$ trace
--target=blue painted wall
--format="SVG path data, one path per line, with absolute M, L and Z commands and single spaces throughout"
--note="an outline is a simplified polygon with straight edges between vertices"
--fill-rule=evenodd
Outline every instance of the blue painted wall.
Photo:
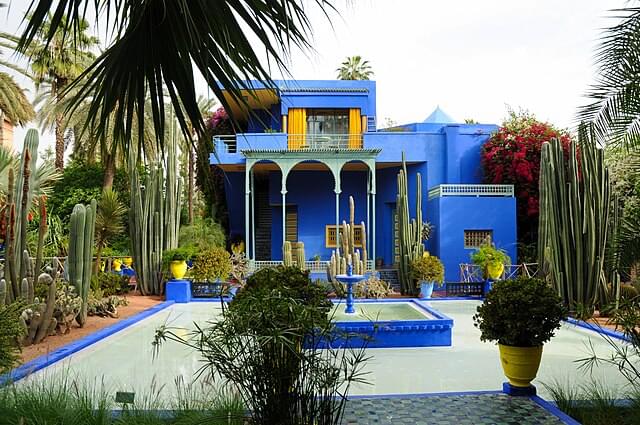
M 445 267 L 445 280 L 450 281 L 460 281 L 459 263 L 470 263 L 470 255 L 474 250 L 464 248 L 464 230 L 493 230 L 493 241 L 497 247 L 506 250 L 513 262 L 517 259 L 516 232 L 516 199 L 504 197 L 442 197 L 429 200 L 429 207 L 438 219 L 434 222 L 437 235 L 434 240 L 435 246 L 432 253 L 441 257 Z
M 329 171 L 300 171 L 294 170 L 288 176 L 286 201 L 287 205 L 296 205 L 298 215 L 298 240 L 305 243 L 305 254 L 309 259 L 318 253 L 324 261 L 330 259 L 332 248 L 325 247 L 325 226 L 335 224 L 335 198 L 333 177 Z M 355 203 L 355 222 L 366 221 L 366 173 L 356 171 L 342 171 L 342 192 L 340 198 L 340 220 L 349 220 L 349 196 L 353 196 Z M 271 172 L 269 180 L 269 199 L 272 210 L 272 260 L 282 260 L 282 221 L 281 172 Z
M 496 245 L 507 250 L 512 259 L 516 258 L 515 198 L 493 197 L 444 197 L 427 201 L 429 189 L 440 184 L 482 183 L 480 152 L 482 146 L 496 129 L 496 125 L 418 123 L 401 125 L 402 131 L 365 132 L 363 138 L 364 148 L 381 150 L 376 160 L 376 256 L 383 258 L 385 264 L 393 264 L 393 211 L 396 200 L 396 179 L 403 151 L 408 164 L 411 215 L 414 219 L 416 173 L 420 172 L 422 176 L 423 217 L 436 226 L 432 238 L 425 245 L 432 254 L 441 256 L 445 264 L 447 281 L 459 280 L 459 263 L 469 261 L 470 250 L 464 248 L 464 229 L 492 229 Z M 265 123 L 269 123 L 271 130 L 281 130 L 281 115 L 287 114 L 290 107 L 340 108 L 360 108 L 363 115 L 376 116 L 376 86 L 374 81 L 276 81 L 280 102 L 250 121 L 247 133 L 237 135 L 237 152 L 228 152 L 224 146 L 216 145 L 217 157 L 211 155 L 211 164 L 245 164 L 242 149 L 287 149 L 287 135 L 283 133 L 265 133 Z M 319 253 L 324 260 L 330 256 L 331 249 L 325 247 L 325 225 L 335 223 L 335 199 L 333 178 L 329 171 L 310 171 L 294 170 L 288 177 L 287 204 L 298 206 L 298 239 L 304 242 L 307 259 Z M 349 194 L 356 198 L 356 221 L 366 221 L 366 176 L 364 172 L 343 172 L 340 219 L 347 219 Z M 244 235 L 244 172 L 228 172 L 227 195 L 229 205 L 231 232 Z M 272 259 L 281 259 L 282 233 L 281 179 L 280 172 L 271 172 L 269 176 L 272 217 Z M 253 82 L 255 88 L 264 88 L 260 84 Z

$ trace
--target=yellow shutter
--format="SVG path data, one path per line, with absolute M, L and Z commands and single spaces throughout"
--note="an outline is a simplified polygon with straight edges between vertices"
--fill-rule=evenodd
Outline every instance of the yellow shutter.
M 300 149 L 304 146 L 306 129 L 306 110 L 303 108 L 290 108 L 288 112 L 288 149 Z
M 362 123 L 359 108 L 353 108 L 349 110 L 349 136 L 348 149 L 362 149 Z

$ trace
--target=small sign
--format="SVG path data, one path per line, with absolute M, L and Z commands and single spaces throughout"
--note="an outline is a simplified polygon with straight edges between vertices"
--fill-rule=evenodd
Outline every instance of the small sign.
M 115 402 L 119 403 L 130 404 L 134 403 L 135 393 L 133 392 L 116 392 Z

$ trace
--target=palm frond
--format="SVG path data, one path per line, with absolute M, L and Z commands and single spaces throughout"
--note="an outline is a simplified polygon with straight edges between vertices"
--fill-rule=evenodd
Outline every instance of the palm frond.
M 120 234 L 124 231 L 123 218 L 128 209 L 120 202 L 117 192 L 109 189 L 103 191 L 97 210 L 95 226 L 95 233 L 96 245 L 103 248 L 107 245 L 108 241 L 114 237 Z
M 27 51 L 47 18 L 49 25 L 46 39 L 50 42 L 61 27 L 67 36 L 72 36 L 80 30 L 80 23 L 85 17 L 88 5 L 92 4 L 113 31 L 115 40 L 73 85 L 79 89 L 67 111 L 72 114 L 83 99 L 92 98 L 90 111 L 98 137 L 103 137 L 112 127 L 117 139 L 130 140 L 134 131 L 143 132 L 143 118 L 150 107 L 157 144 L 163 148 L 166 105 L 164 93 L 168 94 L 185 137 L 192 141 L 192 129 L 199 138 L 205 133 L 205 127 L 198 105 L 193 73 L 198 70 L 228 111 L 232 103 L 248 104 L 241 90 L 252 88 L 245 80 L 254 79 L 271 86 L 270 67 L 261 63 L 248 32 L 255 38 L 268 57 L 269 63 L 286 71 L 286 61 L 292 48 L 309 49 L 310 25 L 305 6 L 296 0 L 177 0 L 169 2 L 161 0 L 57 0 L 33 0 L 30 9 L 31 17 L 22 36 L 19 47 L 21 51 Z M 327 0 L 313 0 L 325 14 L 333 7 Z M 231 95 L 230 101 L 222 95 L 221 86 Z
M 577 117 L 579 121 L 593 122 L 597 139 L 600 144 L 612 144 L 627 148 L 640 147 L 640 7 L 629 7 L 614 11 L 614 19 L 622 19 L 619 23 L 605 30 L 595 57 L 598 73 L 596 81 L 586 93 L 592 102 L 579 109 Z
M 0 109 L 12 124 L 22 126 L 26 124 L 34 118 L 35 114 L 33 107 L 22 90 L 10 75 L 0 71 Z

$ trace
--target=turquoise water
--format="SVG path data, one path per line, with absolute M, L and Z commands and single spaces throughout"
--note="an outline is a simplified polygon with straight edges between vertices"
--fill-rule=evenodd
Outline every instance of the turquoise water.
M 187 335 L 194 321 L 202 325 L 209 320 L 215 320 L 222 311 L 216 302 L 206 303 L 176 304 L 63 360 L 36 373 L 27 379 L 54 379 L 60 376 L 78 377 L 85 382 L 92 381 L 113 391 L 149 392 L 151 388 L 160 389 L 163 397 L 171 398 L 175 395 L 175 382 L 192 383 L 194 374 L 202 364 L 198 355 L 176 343 L 165 343 L 157 357 L 153 360 L 151 342 L 156 328 L 164 324 L 179 328 L 178 332 Z M 352 394 L 408 394 L 412 393 L 493 390 L 499 390 L 504 379 L 499 362 L 497 345 L 480 342 L 479 331 L 473 326 L 472 318 L 479 301 L 436 301 L 425 303 L 454 319 L 452 347 L 381 349 L 368 349 L 372 359 L 366 366 L 369 384 L 356 386 Z M 548 393 L 541 384 L 557 381 L 561 383 L 571 382 L 573 386 L 606 378 L 606 386 L 619 389 L 625 382 L 613 367 L 602 367 L 594 372 L 593 376 L 579 369 L 575 361 L 587 356 L 589 343 L 603 356 L 612 350 L 601 337 L 593 332 L 565 324 L 550 343 L 545 345 L 542 363 L 535 383 L 542 397 L 548 397 Z
M 411 303 L 365 303 L 357 304 L 355 314 L 348 314 L 344 313 L 346 305 L 344 303 L 336 304 L 336 306 L 331 314 L 334 321 L 341 322 L 366 321 L 381 321 L 404 320 L 422 320 L 434 318 L 426 312 L 412 306 Z

